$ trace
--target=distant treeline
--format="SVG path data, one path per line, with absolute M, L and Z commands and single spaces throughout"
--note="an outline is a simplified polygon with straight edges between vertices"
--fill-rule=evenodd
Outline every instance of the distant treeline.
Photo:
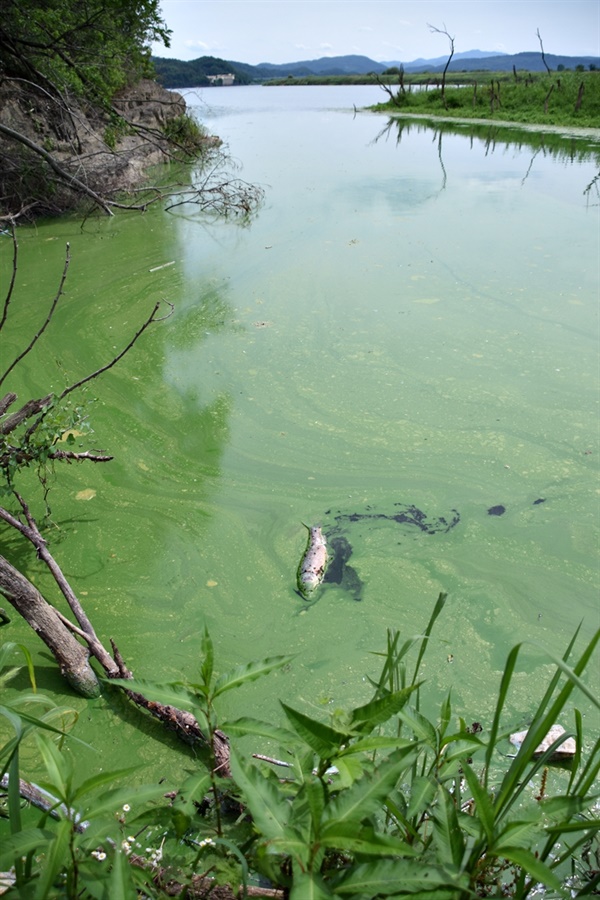
M 210 76 L 217 76 L 231 74 L 235 75 L 235 84 L 248 84 L 253 82 L 254 78 L 240 69 L 239 65 L 214 57 L 203 57 L 190 61 L 184 61 L 176 59 L 152 57 L 157 77 L 157 81 L 166 88 L 206 86 L 211 84 Z
M 363 83 L 366 78 L 380 76 L 384 73 L 395 74 L 401 69 L 407 74 L 434 74 L 443 72 L 446 63 L 438 64 L 440 59 L 406 63 L 382 64 L 363 56 L 351 55 L 339 57 L 326 57 L 314 60 L 277 65 L 266 63 L 255 66 L 208 56 L 189 61 L 152 57 L 159 83 L 168 88 L 207 86 L 221 75 L 234 74 L 236 85 L 270 82 L 274 79 L 336 79 L 339 84 L 346 77 L 350 83 L 355 82 L 357 76 L 362 76 Z M 448 71 L 452 73 L 482 71 L 507 72 L 516 71 L 540 72 L 545 71 L 547 65 L 552 71 L 600 69 L 600 59 L 596 57 L 569 57 L 546 54 L 545 64 L 539 51 L 508 55 L 453 59 Z

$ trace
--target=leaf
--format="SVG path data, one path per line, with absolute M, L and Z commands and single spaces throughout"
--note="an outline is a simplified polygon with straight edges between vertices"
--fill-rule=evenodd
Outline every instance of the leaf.
M 402 758 L 398 759 L 398 754 L 394 754 L 389 761 L 380 766 L 374 773 L 366 774 L 350 788 L 343 792 L 327 805 L 323 818 L 323 824 L 334 821 L 340 823 L 354 823 L 358 824 L 366 817 L 377 811 L 390 791 L 395 785 L 402 772 L 406 770 L 408 763 L 403 754 Z
M 36 883 L 35 900 L 46 900 L 57 876 L 65 864 L 69 866 L 71 862 L 69 851 L 69 845 L 72 827 L 71 822 L 67 820 L 61 820 L 57 826 L 53 841 L 44 850 L 42 867 L 39 879 Z
M 600 709 L 600 700 L 596 692 L 592 691 L 581 679 L 576 671 L 567 665 L 564 661 L 546 650 L 546 653 L 574 686 L 578 687 L 579 689 L 597 709 Z M 591 640 L 590 645 L 593 649 L 600 638 L 600 629 Z
M 141 693 L 146 698 L 160 703 L 191 711 L 196 715 L 196 709 L 202 703 L 201 698 L 191 691 L 181 682 L 159 684 L 143 679 L 106 679 L 108 684 Z
M 336 788 L 348 788 L 363 775 L 364 769 L 361 760 L 351 756 L 345 756 L 341 758 L 338 756 L 336 760 L 336 766 L 338 770 L 338 776 L 335 783 Z
M 39 750 L 47 770 L 51 783 L 51 790 L 64 802 L 69 791 L 72 774 L 72 767 L 69 762 L 67 757 L 63 754 L 60 751 L 49 737 L 43 734 L 36 734 L 36 738 Z
M 559 716 L 591 657 L 600 637 L 600 628 L 588 643 L 576 664 L 572 669 L 565 664 L 575 639 L 576 635 L 570 643 L 563 657 L 564 662 L 560 663 L 537 709 L 527 735 L 504 777 L 494 805 L 496 818 L 507 814 L 525 789 L 528 779 L 543 766 L 555 747 L 560 743 L 560 739 L 532 765 L 532 761 L 535 750 Z M 495 718 L 485 763 L 489 762 L 496 738 L 494 731 L 496 723 Z M 552 696 L 558 684 L 561 672 L 567 675 L 568 679 L 552 702 Z M 516 648 L 509 655 L 509 660 L 515 652 Z M 523 776 L 528 769 L 527 779 Z
M 8 764 L 9 777 L 8 792 L 8 807 L 10 826 L 10 830 L 12 834 L 18 833 L 22 829 L 21 818 L 21 801 L 19 789 L 19 748 L 17 746 Z
M 133 882 L 131 871 L 132 868 L 125 853 L 116 850 L 113 857 L 113 863 L 111 873 L 109 895 L 111 900 L 137 900 L 138 894 Z
M 491 759 L 497 744 L 497 737 L 502 710 L 504 706 L 510 683 L 516 664 L 518 654 L 522 645 L 518 644 L 510 650 L 502 677 L 499 694 L 497 699 L 494 717 L 490 731 L 490 735 L 485 758 L 485 782 L 484 787 L 487 788 L 488 780 L 491 764 Z
M 191 814 L 194 810 L 193 802 L 198 798 L 202 798 L 211 786 L 211 773 L 204 770 L 199 770 L 191 775 L 183 781 L 179 788 L 175 803 L 179 809 L 183 810 L 186 814 Z
M 413 685 L 416 681 L 422 660 L 427 647 L 428 643 L 434 624 L 444 607 L 447 597 L 447 593 L 441 592 L 439 595 L 429 620 L 419 651 L 412 680 Z
M 230 759 L 232 774 L 237 785 L 242 791 L 247 805 L 252 815 L 255 825 L 263 837 L 267 839 L 284 839 L 292 835 L 288 825 L 291 815 L 291 807 L 276 785 L 255 766 L 251 764 L 247 765 L 243 764 L 232 747 Z
M 369 736 L 364 738 L 360 738 L 341 750 L 338 756 L 338 764 L 340 758 L 356 754 L 391 748 L 398 749 L 409 746 L 414 747 L 416 743 L 411 740 L 407 740 L 396 737 L 376 736 Z
M 325 787 L 320 779 L 314 776 L 307 779 L 304 784 L 304 789 L 311 817 L 314 835 L 318 838 L 320 827 L 321 819 L 327 799 Z
M 434 835 L 438 851 L 438 858 L 442 864 L 452 865 L 458 869 L 462 863 L 465 850 L 465 841 L 459 825 L 456 808 L 453 800 L 448 791 L 443 786 L 438 785 L 438 801 L 433 813 L 434 829 Z
M 54 833 L 47 829 L 32 828 L 20 831 L 10 836 L 3 835 L 0 851 L 0 864 L 3 866 L 10 866 L 15 858 L 24 856 L 32 850 L 41 852 L 45 847 L 51 843 L 54 838 Z
M 138 765 L 113 771 L 99 773 L 82 782 L 77 788 L 75 794 L 77 798 L 81 797 L 102 785 L 115 782 L 123 777 L 139 770 L 142 766 Z
M 410 727 L 418 739 L 423 741 L 429 745 L 432 749 L 437 750 L 438 738 L 436 730 L 430 721 L 416 709 L 412 709 L 410 712 L 405 710 L 400 710 L 398 715 L 401 720 Z
M 202 639 L 201 650 L 204 657 L 201 667 L 201 676 L 205 691 L 207 695 L 210 690 L 211 683 L 214 667 L 214 646 L 206 625 Z
M 506 858 L 520 867 L 530 876 L 540 883 L 545 885 L 550 888 L 562 892 L 564 885 L 551 869 L 546 866 L 543 862 L 530 851 L 524 848 L 512 847 L 502 847 L 501 856 Z
M 425 809 L 430 806 L 436 791 L 436 782 L 431 778 L 427 776 L 417 776 L 412 781 L 410 793 L 410 798 L 406 812 L 406 818 L 411 819 L 416 816 L 420 816 Z
M 493 841 L 495 822 L 492 801 L 473 770 L 468 763 L 463 762 L 463 771 L 471 792 L 472 797 L 475 802 L 475 810 L 474 817 L 478 819 L 485 834 L 488 844 L 491 845 Z
M 327 828 L 320 836 L 320 844 L 325 847 L 371 856 L 389 856 L 414 857 L 419 855 L 419 851 L 398 838 L 385 834 L 377 833 L 371 828 L 363 828 L 358 831 L 354 824 L 344 825 L 334 821 Z
M 137 785 L 123 788 L 119 788 L 97 797 L 90 798 L 84 808 L 84 819 L 95 819 L 107 812 L 121 812 L 123 804 L 129 804 L 131 808 L 131 815 L 135 816 L 140 810 L 142 805 L 149 801 L 164 795 L 164 785 Z
M 28 670 L 29 677 L 33 692 L 36 693 L 36 684 L 35 673 L 32 656 L 27 646 L 23 644 L 11 642 L 5 642 L 0 648 L 0 672 L 7 665 L 9 658 L 15 650 L 20 650 L 25 659 Z M 19 668 L 10 673 L 5 673 L 2 680 L 7 682 L 14 672 L 19 670 Z
M 442 886 L 458 887 L 464 880 L 453 876 L 439 867 L 424 865 L 421 861 L 402 859 L 393 861 L 384 860 L 356 865 L 334 885 L 334 895 L 357 894 L 372 897 L 397 893 L 400 885 L 409 896 L 415 891 Z
M 226 721 L 220 726 L 225 733 L 230 736 L 238 736 L 243 737 L 249 735 L 253 735 L 262 737 L 276 741 L 282 744 L 287 744 L 292 743 L 297 740 L 296 735 L 289 730 L 260 720 L 249 717 L 242 717 L 232 721 Z
M 402 708 L 419 685 L 415 684 L 410 687 L 387 694 L 353 710 L 350 721 L 350 726 L 358 730 L 364 730 L 365 725 L 371 730 L 375 727 L 387 721 Z
M 571 833 L 579 831 L 590 831 L 590 836 L 600 830 L 600 819 L 585 819 L 585 820 L 563 823 L 553 826 L 548 827 L 546 831 L 551 834 L 558 833 Z
M 540 831 L 539 827 L 536 821 L 528 820 L 523 821 L 512 821 L 506 827 L 497 837 L 490 849 L 497 855 L 502 855 L 505 847 L 523 847 L 527 848 L 531 846 L 536 835 L 539 835 Z M 541 812 L 537 809 L 538 817 Z
M 297 734 L 318 754 L 321 759 L 327 759 L 336 754 L 341 744 L 349 738 L 347 733 L 340 732 L 325 724 L 311 718 L 289 707 L 281 701 L 282 706 L 287 717 Z
M 289 900 L 331 900 L 334 896 L 319 876 L 314 873 L 294 870 L 293 884 L 289 896 Z
M 213 694 L 213 699 L 225 692 L 238 687 L 243 684 L 256 679 L 288 664 L 293 660 L 294 656 L 276 656 L 237 667 L 229 673 L 226 673 L 218 678 L 216 682 Z

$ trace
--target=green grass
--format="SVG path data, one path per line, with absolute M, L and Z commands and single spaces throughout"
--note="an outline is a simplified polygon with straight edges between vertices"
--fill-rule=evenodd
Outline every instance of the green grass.
M 403 81 L 404 91 L 400 88 L 398 76 L 376 76 L 372 74 L 348 76 L 310 76 L 272 80 L 267 85 L 342 85 L 377 84 L 386 85 L 395 97 L 391 101 L 382 86 L 382 102 L 375 107 L 376 111 L 397 112 L 407 114 L 440 116 L 527 124 L 593 128 L 600 128 L 600 71 L 533 73 L 519 71 L 515 74 L 507 72 L 482 72 L 454 72 L 447 74 L 444 95 L 441 87 L 442 75 L 429 73 L 405 75 Z M 582 88 L 582 95 L 577 109 L 579 94 Z
M 440 78 L 417 89 L 405 79 L 404 91 L 397 85 L 391 88 L 395 97 L 377 106 L 377 110 L 420 115 L 433 115 L 515 122 L 526 124 L 600 128 L 600 72 L 569 72 L 555 73 L 517 73 L 517 77 L 504 73 L 502 77 L 487 73 L 469 74 L 467 85 L 460 87 L 447 83 L 443 93 Z

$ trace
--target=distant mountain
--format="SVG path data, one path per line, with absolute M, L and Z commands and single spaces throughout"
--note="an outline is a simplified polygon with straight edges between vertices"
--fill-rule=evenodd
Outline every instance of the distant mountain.
M 219 75 L 231 74 L 235 76 L 235 84 L 259 83 L 278 78 L 316 76 L 320 77 L 333 76 L 381 74 L 388 68 L 402 65 L 406 73 L 442 73 L 448 59 L 448 55 L 430 59 L 417 59 L 410 62 L 376 62 L 367 57 L 358 55 L 349 55 L 281 64 L 262 63 L 256 66 L 212 57 L 203 57 L 190 61 L 152 57 L 159 82 L 167 88 L 207 86 L 215 82 Z M 545 71 L 540 51 L 520 53 L 511 55 L 477 50 L 455 53 L 448 71 L 509 71 L 513 69 L 531 71 Z M 559 68 L 574 69 L 578 66 L 600 69 L 600 57 L 574 57 L 546 54 L 546 62 L 553 71 Z
M 453 72 L 482 70 L 495 71 L 509 71 L 513 69 L 533 72 L 538 71 L 545 71 L 545 66 L 539 51 L 532 51 L 515 54 L 489 55 L 479 58 L 459 58 L 459 54 L 455 54 L 451 62 L 448 70 Z M 561 66 L 567 69 L 573 69 L 582 64 L 587 70 L 591 65 L 600 69 L 600 57 L 574 57 L 545 54 L 546 63 L 550 69 L 555 71 Z M 427 72 L 442 72 L 446 64 L 448 57 L 425 61 L 417 60 L 410 63 L 404 63 L 404 69 L 406 73 Z
M 384 65 L 387 67 L 404 65 L 406 71 L 408 67 L 419 66 L 427 66 L 427 67 L 440 65 L 444 66 L 448 58 L 448 53 L 444 56 L 430 59 L 419 58 L 407 63 L 403 63 L 396 61 L 385 62 Z M 465 59 L 472 60 L 479 60 L 490 57 L 496 57 L 500 55 L 508 55 L 506 54 L 500 54 L 496 51 L 482 51 L 477 49 L 463 52 L 456 52 L 453 57 L 453 61 Z
M 374 72 L 379 74 L 387 68 L 387 63 L 378 63 L 367 57 L 358 55 L 349 55 L 334 57 L 324 57 L 314 60 L 303 61 L 287 64 L 275 65 L 268 63 L 261 63 L 256 68 L 262 71 L 273 73 L 270 77 L 285 77 L 290 74 L 295 75 L 298 71 L 303 75 L 310 74 L 321 75 L 345 75 L 368 74 Z

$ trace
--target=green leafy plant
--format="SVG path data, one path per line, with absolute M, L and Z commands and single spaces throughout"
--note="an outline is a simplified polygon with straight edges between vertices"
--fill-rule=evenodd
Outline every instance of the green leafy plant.
M 132 848 L 122 835 L 133 792 L 139 810 L 150 800 L 162 795 L 163 789 L 158 785 L 116 788 L 114 784 L 136 771 L 139 767 L 98 773 L 77 784 L 74 778 L 73 762 L 65 744 L 69 726 L 78 718 L 73 710 L 57 706 L 48 698 L 37 692 L 32 661 L 27 648 L 7 642 L 0 649 L 0 687 L 4 687 L 20 667 L 8 666 L 17 649 L 25 656 L 33 691 L 21 694 L 10 703 L 0 704 L 0 716 L 13 732 L 0 748 L 0 777 L 6 788 L 5 814 L 9 826 L 0 843 L 0 868 L 11 867 L 14 884 L 10 896 L 43 899 L 57 897 L 111 897 L 136 898 L 138 888 L 150 880 L 150 874 L 128 864 L 127 857 Z M 21 783 L 20 749 L 29 738 L 34 739 L 45 773 L 35 785 Z M 24 790 L 31 803 L 37 803 L 43 808 L 34 822 L 33 804 L 24 816 L 21 794 Z M 31 711 L 41 708 L 37 716 Z
M 600 762 L 600 739 L 585 739 L 582 711 L 572 708 L 573 728 L 541 752 L 539 746 L 559 717 L 566 715 L 575 690 L 597 714 L 600 703 L 583 678 L 600 641 L 597 631 L 573 660 L 578 631 L 561 658 L 552 658 L 555 670 L 531 714 L 527 735 L 513 756 L 506 755 L 506 738 L 514 726 L 507 709 L 522 644 L 510 650 L 500 683 L 494 713 L 486 727 L 453 715 L 450 693 L 442 699 L 437 716 L 426 715 L 422 663 L 447 596 L 440 594 L 423 635 L 402 640 L 398 631 L 388 631 L 379 678 L 369 680 L 373 694 L 366 703 L 321 721 L 281 702 L 283 724 L 271 724 L 248 716 L 229 721 L 221 717 L 221 697 L 292 663 L 292 656 L 271 657 L 218 675 L 212 639 L 205 630 L 198 679 L 162 685 L 126 680 L 116 684 L 142 690 L 147 697 L 192 711 L 207 738 L 199 755 L 203 765 L 192 769 L 168 805 L 154 803 L 160 787 L 135 788 L 136 812 L 130 817 L 130 790 L 114 788 L 99 796 L 98 791 L 131 771 L 96 775 L 77 785 L 65 746 L 66 734 L 43 717 L 8 711 L 16 735 L 0 752 L 3 771 L 11 770 L 8 801 L 11 835 L 1 844 L 0 865 L 13 865 L 19 897 L 133 897 L 138 889 L 151 898 L 165 896 L 167 882 L 176 875 L 182 892 L 196 878 L 208 890 L 215 880 L 234 885 L 230 897 L 263 879 L 291 900 L 374 900 L 378 898 L 422 900 L 470 900 L 477 897 L 526 898 L 542 892 L 546 898 L 591 896 L 598 890 L 596 788 Z M 23 826 L 17 806 L 18 747 L 24 735 L 36 730 L 40 758 L 48 775 L 42 786 L 55 800 L 36 824 Z M 249 759 L 245 747 L 258 739 L 279 746 L 278 756 Z M 553 766 L 554 751 L 570 736 L 577 747 L 569 762 Z M 140 833 L 157 846 L 134 860 L 134 846 Z M 234 741 L 230 750 L 223 731 Z

